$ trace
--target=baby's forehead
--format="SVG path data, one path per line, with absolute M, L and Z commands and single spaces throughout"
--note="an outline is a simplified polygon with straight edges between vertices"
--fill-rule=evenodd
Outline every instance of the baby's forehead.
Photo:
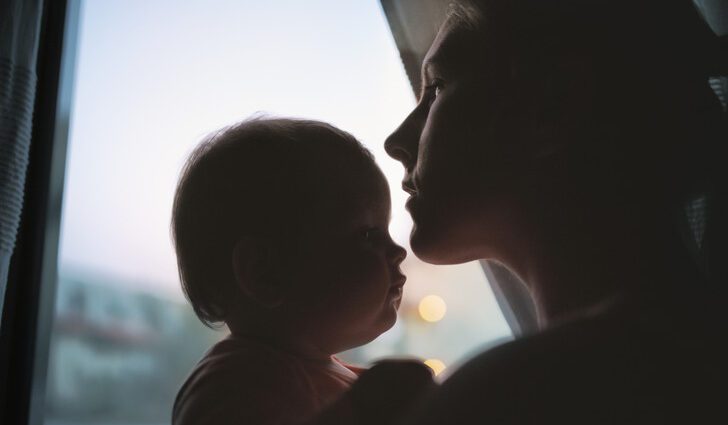
M 388 185 L 386 180 L 378 171 L 358 173 L 351 171 L 335 175 L 331 175 L 329 180 L 317 189 L 320 191 L 323 196 L 319 197 L 319 203 L 326 204 L 339 205 L 343 207 L 359 208 L 373 205 L 388 204 L 390 195 Z
M 354 219 L 367 214 L 389 214 L 390 208 L 390 195 L 387 182 L 379 170 L 375 169 L 371 171 L 364 171 L 357 173 L 354 169 L 330 175 L 318 185 L 311 189 L 316 193 L 311 193 L 303 200 L 308 204 L 307 209 L 317 216 L 324 220 L 343 221 Z

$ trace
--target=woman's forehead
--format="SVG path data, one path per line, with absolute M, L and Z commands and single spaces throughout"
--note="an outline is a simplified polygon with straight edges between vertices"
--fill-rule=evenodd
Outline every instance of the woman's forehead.
M 436 70 L 440 72 L 453 71 L 470 68 L 474 63 L 482 60 L 486 50 L 479 48 L 485 40 L 479 40 L 482 36 L 472 30 L 461 25 L 460 21 L 454 18 L 449 18 L 442 26 L 426 55 L 422 64 L 423 77 L 428 77 Z

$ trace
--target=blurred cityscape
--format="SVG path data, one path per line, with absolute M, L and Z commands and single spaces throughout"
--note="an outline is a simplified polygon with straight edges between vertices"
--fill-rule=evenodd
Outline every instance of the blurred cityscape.
M 169 423 L 172 404 L 177 390 L 191 368 L 208 347 L 225 334 L 204 327 L 185 304 L 168 300 L 148 293 L 125 290 L 123 282 L 87 273 L 70 273 L 60 275 L 57 292 L 56 311 L 47 378 L 46 423 Z
M 57 291 L 56 314 L 52 338 L 46 390 L 46 425 L 95 424 L 162 424 L 170 422 L 171 409 L 177 390 L 191 369 L 209 347 L 228 333 L 225 329 L 212 330 L 202 325 L 184 300 L 170 299 L 142 289 L 145 285 L 98 273 L 74 269 L 61 272 Z M 502 324 L 471 320 L 473 310 L 458 308 L 457 296 L 422 295 L 430 292 L 425 284 L 407 286 L 398 324 L 370 344 L 341 354 L 343 360 L 363 365 L 385 356 L 417 357 L 437 371 L 461 361 L 484 344 L 505 336 Z M 484 301 L 466 293 L 463 298 L 472 300 L 475 306 L 483 307 Z M 422 263 L 411 261 L 404 266 L 423 268 Z M 418 275 L 416 270 L 404 270 L 409 274 Z M 483 287 L 483 281 L 472 282 Z M 444 298 L 450 298 L 450 307 Z

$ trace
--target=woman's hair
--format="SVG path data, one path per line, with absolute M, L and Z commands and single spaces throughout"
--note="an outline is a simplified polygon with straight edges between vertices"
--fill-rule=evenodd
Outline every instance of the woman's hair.
M 490 79 L 496 79 L 504 103 L 498 110 L 504 111 L 496 119 L 504 136 L 540 141 L 553 137 L 571 141 L 566 154 L 556 161 L 573 187 L 586 198 L 622 209 L 650 221 L 645 223 L 677 242 L 711 284 L 704 287 L 726 295 L 726 252 L 728 201 L 728 169 L 725 165 L 728 137 L 728 121 L 723 106 L 709 85 L 709 78 L 728 76 L 728 51 L 724 37 L 719 38 L 711 31 L 692 0 L 456 0 L 446 21 L 452 30 L 468 32 L 486 65 Z M 684 288 L 673 288 L 681 294 Z
M 636 196 L 659 196 L 662 201 L 679 201 L 709 181 L 723 181 L 723 165 L 717 151 L 726 139 L 726 124 L 721 104 L 709 85 L 709 77 L 728 74 L 725 51 L 690 0 L 460 0 L 450 8 L 448 25 L 475 34 L 490 62 L 497 62 L 497 74 L 512 82 L 508 98 L 519 107 L 540 109 L 537 119 L 560 122 L 583 142 L 574 153 L 581 165 L 580 171 L 591 174 L 590 183 L 604 179 L 599 183 Z M 591 98 L 580 97 L 579 91 L 590 91 Z M 587 100 L 580 104 L 572 99 Z
M 342 178 L 334 173 L 353 169 L 366 178 L 368 172 L 379 172 L 372 156 L 353 136 L 326 123 L 307 120 L 257 117 L 226 127 L 207 136 L 190 154 L 180 174 L 172 210 L 171 232 L 176 252 L 180 279 L 183 290 L 200 320 L 208 326 L 226 320 L 229 312 L 241 298 L 234 281 L 232 251 L 240 237 L 265 238 L 275 243 L 275 248 L 283 254 L 281 261 L 287 261 L 295 252 L 307 207 L 327 194 L 327 183 Z M 280 270 L 285 264 L 277 264 Z

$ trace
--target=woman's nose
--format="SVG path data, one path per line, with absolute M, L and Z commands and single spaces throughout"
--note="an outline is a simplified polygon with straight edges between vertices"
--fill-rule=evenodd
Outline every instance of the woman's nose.
M 384 145 L 385 150 L 389 156 L 396 160 L 402 162 L 406 167 L 411 161 L 411 156 L 403 146 L 400 139 L 401 138 L 400 134 L 401 126 L 387 138 Z
M 416 111 L 415 109 L 402 123 L 386 140 L 384 144 L 385 150 L 390 157 L 401 162 L 408 169 L 414 166 L 417 156 L 417 150 L 419 139 L 419 132 L 416 123 Z

